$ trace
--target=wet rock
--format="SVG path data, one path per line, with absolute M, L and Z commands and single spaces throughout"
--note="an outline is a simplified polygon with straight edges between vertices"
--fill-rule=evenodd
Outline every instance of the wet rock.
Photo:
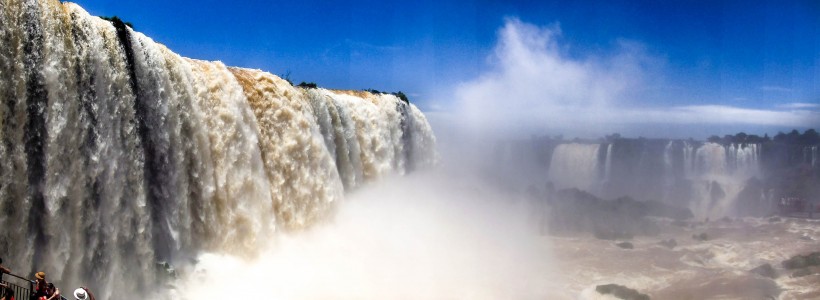
M 658 243 L 663 246 L 668 248 L 673 249 L 677 246 L 677 243 L 675 239 L 670 239 L 666 240 L 663 240 Z
M 814 252 L 807 255 L 796 255 L 789 259 L 782 262 L 782 266 L 787 269 L 793 270 L 794 269 L 801 269 L 810 267 L 815 266 L 820 266 L 820 252 Z
M 735 220 L 727 216 L 725 216 L 723 217 L 719 220 L 726 223 L 730 223 L 734 221 Z
M 160 261 L 156 262 L 156 269 L 158 273 L 158 275 L 162 277 L 173 278 L 177 278 L 177 272 L 175 268 L 169 263 L 165 261 Z
M 752 273 L 760 275 L 764 277 L 772 278 L 773 279 L 777 278 L 777 274 L 774 268 L 768 263 L 761 265 L 749 271 Z
M 807 241 L 813 241 L 813 238 L 807 235 L 802 235 L 799 239 Z
M 598 285 L 595 290 L 602 295 L 610 294 L 617 298 L 627 300 L 648 300 L 651 298 L 647 295 L 641 293 L 636 290 L 623 286 L 615 284 L 609 284 L 605 285 Z
M 622 243 L 617 243 L 616 246 L 617 246 L 624 249 L 634 249 L 634 245 L 632 243 L 628 242 L 620 242 Z
M 814 272 L 807 268 L 805 268 L 794 272 L 791 276 L 791 277 L 795 278 L 802 277 L 810 275 L 812 275 Z
M 705 233 L 699 233 L 701 234 L 696 234 L 692 235 L 692 238 L 697 241 L 707 241 L 709 238 L 707 234 Z
M 771 223 L 781 222 L 781 218 L 779 217 L 772 217 L 768 219 L 768 222 Z

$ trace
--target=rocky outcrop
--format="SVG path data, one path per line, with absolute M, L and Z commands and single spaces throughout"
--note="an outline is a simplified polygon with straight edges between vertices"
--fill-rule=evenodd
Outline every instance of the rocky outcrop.
M 709 240 L 709 236 L 705 233 L 701 233 L 699 234 L 693 234 L 692 237 L 694 240 L 699 241 L 705 241 Z
M 632 243 L 628 242 L 620 242 L 622 243 L 618 243 L 615 245 L 623 249 L 634 249 L 634 245 Z
M 820 252 L 814 252 L 806 255 L 796 255 L 782 262 L 781 264 L 785 269 L 794 271 L 790 277 L 801 277 L 816 274 L 820 274 Z
M 793 270 L 797 269 L 801 269 L 816 266 L 820 266 L 820 252 L 814 252 L 807 255 L 796 255 L 789 259 L 782 262 L 781 265 L 786 269 Z
M 602 295 L 610 294 L 617 298 L 627 300 L 648 300 L 651 298 L 647 295 L 641 293 L 636 290 L 629 288 L 625 286 L 614 284 L 608 284 L 604 285 L 598 285 L 595 290 Z
M 770 278 L 774 279 L 778 277 L 777 273 L 773 267 L 768 263 L 761 265 L 749 271 L 752 273 L 757 274 L 761 276 Z

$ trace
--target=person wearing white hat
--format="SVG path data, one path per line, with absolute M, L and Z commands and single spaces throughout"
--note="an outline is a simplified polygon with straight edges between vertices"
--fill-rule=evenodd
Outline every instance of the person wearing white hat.
M 80 287 L 75 290 L 73 294 L 76 300 L 95 300 L 95 298 L 93 294 L 90 290 L 85 287 Z

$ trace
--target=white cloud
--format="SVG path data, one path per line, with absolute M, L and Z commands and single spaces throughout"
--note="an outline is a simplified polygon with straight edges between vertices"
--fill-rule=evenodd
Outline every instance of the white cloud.
M 550 130 L 567 134 L 584 133 L 598 136 L 611 132 L 613 126 L 650 126 L 654 124 L 739 124 L 769 125 L 802 127 L 816 125 L 820 119 L 818 112 L 805 110 L 816 106 L 793 104 L 789 110 L 765 110 L 719 105 L 663 106 L 670 101 L 652 101 L 658 99 L 655 95 L 681 97 L 678 95 L 648 94 L 644 92 L 657 85 L 663 75 L 663 60 L 648 55 L 640 43 L 620 40 L 616 51 L 607 55 L 577 58 L 566 54 L 569 46 L 560 43 L 561 31 L 557 25 L 539 27 L 509 18 L 498 34 L 499 39 L 491 59 L 493 69 L 473 80 L 459 85 L 455 93 L 458 104 L 458 113 L 467 125 L 484 132 L 489 131 Z
M 645 114 L 651 117 L 644 120 L 647 123 L 696 124 L 747 124 L 781 126 L 804 126 L 809 125 L 820 118 L 819 112 L 805 111 L 779 111 L 755 109 L 743 108 L 721 105 L 697 105 L 695 106 L 679 106 L 664 110 L 636 111 L 640 114 Z
M 776 106 L 779 108 L 788 109 L 815 109 L 820 108 L 820 104 L 816 103 L 804 103 L 796 102 L 794 103 L 789 103 Z

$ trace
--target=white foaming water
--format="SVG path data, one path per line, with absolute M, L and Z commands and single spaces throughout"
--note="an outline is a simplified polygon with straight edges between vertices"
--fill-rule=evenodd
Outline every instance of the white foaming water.
M 282 228 L 301 229 L 327 217 L 349 190 L 380 178 L 436 164 L 435 139 L 426 119 L 417 108 L 392 95 L 342 91 L 306 91 L 263 71 L 224 67 L 222 63 L 185 59 L 120 22 L 110 22 L 91 16 L 76 4 L 47 0 L 0 0 L 0 129 L 0 251 L 16 273 L 26 276 L 43 269 L 60 287 L 88 285 L 102 298 L 142 298 L 168 277 L 155 264 L 166 261 L 179 267 L 203 250 L 252 257 Z
M 730 144 L 728 147 L 713 143 L 706 143 L 697 149 L 695 153 L 694 168 L 692 173 L 687 174 L 687 179 L 692 180 L 692 200 L 689 206 L 698 218 L 717 218 L 731 214 L 730 210 L 748 179 L 760 175 L 759 162 L 759 148 L 757 144 L 743 145 Z
M 612 165 L 612 154 L 613 144 L 611 143 L 609 144 L 608 144 L 606 153 L 605 162 L 604 181 L 605 183 L 609 181 L 611 177 Z
M 273 239 L 270 246 L 257 259 L 247 260 L 222 255 L 202 254 L 196 269 L 181 281 L 177 290 L 180 296 L 190 299 L 205 297 L 228 297 L 253 298 L 261 296 L 282 299 L 531 299 L 555 298 L 553 292 L 561 292 L 559 281 L 550 276 L 549 248 L 543 239 L 535 235 L 528 221 L 526 204 L 472 182 L 471 175 L 424 172 L 362 188 L 350 196 L 348 200 L 327 223 L 293 235 L 281 235 Z
M 556 188 L 578 188 L 583 190 L 592 191 L 597 185 L 600 179 L 599 170 L 599 160 L 598 153 L 600 146 L 599 144 L 584 144 L 573 143 L 558 145 L 555 149 L 552 157 L 548 176 L 549 180 L 553 182 Z
M 804 162 L 811 165 L 811 167 L 815 167 L 817 165 L 818 161 L 818 146 L 812 146 L 810 147 L 805 147 L 803 151 L 804 153 Z

